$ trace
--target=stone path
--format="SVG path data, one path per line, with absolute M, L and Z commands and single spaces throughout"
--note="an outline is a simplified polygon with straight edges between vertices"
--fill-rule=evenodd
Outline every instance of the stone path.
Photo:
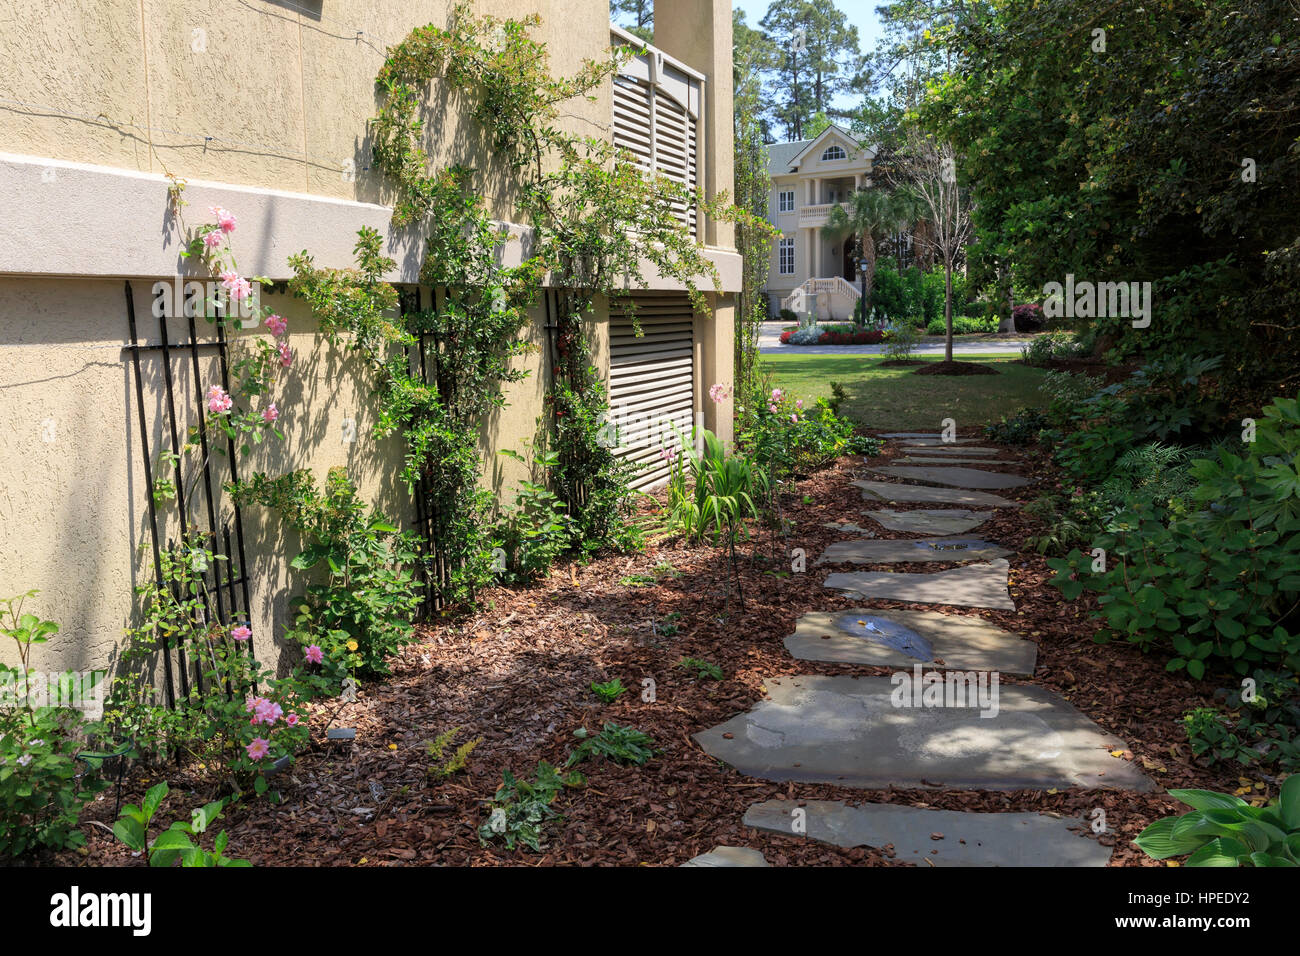
M 850 592 L 857 597 L 1004 610 L 1016 610 L 1007 585 L 1008 561 L 1000 560 L 932 573 L 868 572 L 833 573 L 823 582 L 827 588 Z
M 1034 675 L 1038 645 L 971 612 L 863 607 L 809 612 L 799 618 L 784 647 L 797 660 L 893 668 L 885 677 L 806 674 L 765 679 L 766 698 L 748 711 L 693 736 L 703 749 L 746 775 L 773 781 L 829 784 L 869 790 L 902 789 L 1015 790 L 1060 788 L 1153 790 L 1153 782 L 1131 763 L 1115 756 L 1128 748 L 1051 689 L 1001 682 L 1001 674 Z M 991 540 L 957 537 L 985 523 L 994 512 L 967 508 L 1018 508 L 1018 503 L 982 489 L 1023 487 L 1028 480 L 993 468 L 1015 465 L 1014 452 L 979 446 L 976 438 L 945 442 L 936 433 L 887 434 L 910 456 L 870 471 L 906 480 L 900 483 L 856 479 L 866 501 L 937 504 L 935 508 L 864 510 L 881 528 L 919 536 L 890 540 L 854 523 L 827 525 L 857 536 L 830 544 L 816 563 L 877 565 L 924 563 L 952 565 L 932 572 L 863 571 L 830 573 L 823 585 L 859 599 L 1015 611 L 1008 580 L 1012 552 Z M 1111 850 L 1094 839 L 1084 821 L 1046 813 L 973 813 L 900 805 L 790 799 L 754 804 L 743 817 L 749 827 L 844 846 L 892 847 L 894 859 L 924 865 L 1102 866 Z M 686 865 L 767 865 L 758 851 L 720 847 Z
M 767 780 L 834 784 L 862 789 L 927 788 L 1000 790 L 1119 787 L 1149 791 L 1153 785 L 1131 764 L 1110 754 L 1126 747 L 1053 692 L 1033 686 L 999 685 L 995 698 L 989 673 L 978 687 L 953 670 L 929 684 L 915 678 L 924 667 L 918 663 L 901 684 L 896 678 L 810 675 L 766 679 L 767 697 L 751 710 L 694 736 L 706 752 L 749 775 Z
M 886 466 L 870 469 L 874 473 L 966 489 L 994 489 L 1020 487 L 1028 484 L 1028 479 L 1015 475 L 965 467 L 931 467 Z
M 976 457 L 970 458 L 957 457 L 923 456 L 905 456 L 893 459 L 895 463 L 903 465 L 930 465 L 975 464 L 987 467 L 1001 466 L 1006 467 L 1014 467 L 1016 463 L 1002 460 Z
M 993 512 L 979 512 L 960 509 L 916 509 L 909 511 L 897 511 L 884 509 L 865 512 L 885 529 L 931 535 L 959 534 L 973 529 L 982 524 L 991 516 Z
M 941 562 L 945 563 L 997 559 L 1014 553 L 991 542 L 975 539 L 953 538 L 928 538 L 924 539 L 906 539 L 852 540 L 832 543 L 815 564 L 836 564 L 843 563 L 870 564 Z
M 742 821 L 753 828 L 789 835 L 795 834 L 844 847 L 893 845 L 896 860 L 941 866 L 1105 866 L 1111 850 L 1079 832 L 1087 828 L 1084 820 L 1036 813 L 968 813 L 883 804 L 851 806 L 839 801 L 806 801 L 772 800 L 750 806 Z
M 710 852 L 701 854 L 682 864 L 683 867 L 771 867 L 761 852 L 750 848 L 727 846 L 717 846 Z
M 960 670 L 985 670 L 1032 675 L 1035 666 L 1037 645 L 974 615 L 946 615 L 937 612 L 856 608 L 843 611 L 807 613 L 796 622 L 796 632 L 785 639 L 785 648 L 797 659 L 909 668 L 920 661 Z
M 959 505 L 975 505 L 989 507 L 1018 507 L 1017 503 L 990 493 L 952 488 L 942 488 L 867 480 L 856 480 L 849 483 L 861 489 L 865 500 L 894 503 L 913 502 L 941 503 Z

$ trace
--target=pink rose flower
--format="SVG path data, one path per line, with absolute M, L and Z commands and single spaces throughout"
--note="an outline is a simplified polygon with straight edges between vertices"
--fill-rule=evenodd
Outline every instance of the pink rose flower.
M 288 726 L 293 727 L 297 726 L 300 720 L 299 716 L 295 713 L 289 713 L 285 719 Z
M 277 314 L 272 314 L 266 318 L 264 323 L 267 329 L 276 337 L 283 336 L 287 330 L 287 320 Z
M 250 281 L 240 276 L 234 271 L 221 273 L 222 286 L 226 289 L 233 300 L 238 301 L 246 298 L 251 295 L 252 288 Z
M 220 385 L 211 385 L 208 390 L 206 397 L 209 411 L 214 414 L 221 414 L 228 413 L 233 406 L 233 400 Z
M 278 345 L 278 350 L 282 367 L 288 368 L 292 364 L 293 356 L 292 350 L 288 344 L 283 342 Z
M 769 404 L 769 411 L 774 414 L 777 412 L 777 408 L 775 404 Z
M 255 720 L 266 725 L 272 725 L 283 716 L 283 711 L 281 706 L 275 703 L 269 701 L 265 701 L 263 706 L 258 709 L 255 715 Z
M 793 424 L 798 422 L 798 414 L 790 414 L 790 420 Z
M 321 664 L 323 661 L 323 653 L 321 648 L 314 644 L 307 647 L 305 655 L 307 661 L 314 664 Z
M 249 758 L 256 760 L 261 760 L 268 756 L 270 749 L 269 742 L 262 738 L 258 737 L 246 745 L 246 752 Z
M 730 394 L 730 389 L 727 385 L 720 383 L 716 383 L 710 387 L 709 392 L 710 398 L 716 403 L 720 403 L 726 399 Z
M 783 394 L 781 389 L 777 388 L 773 388 L 771 395 L 771 403 L 779 403 L 782 399 Z
M 246 625 L 241 625 L 234 627 L 231 631 L 231 637 L 236 641 L 244 641 L 251 638 L 251 628 Z
M 217 224 L 222 233 L 228 234 L 234 231 L 236 227 L 236 220 L 234 215 L 227 210 L 221 207 L 210 207 L 210 211 L 217 221 Z
M 795 407 L 799 410 L 803 410 L 803 404 L 802 399 L 798 399 L 795 403 Z
M 269 424 L 275 422 L 279 416 L 278 408 L 273 401 L 262 413 L 263 421 Z
M 203 244 L 208 251 L 214 250 L 222 244 L 224 237 L 223 233 L 218 230 L 213 230 L 203 234 Z

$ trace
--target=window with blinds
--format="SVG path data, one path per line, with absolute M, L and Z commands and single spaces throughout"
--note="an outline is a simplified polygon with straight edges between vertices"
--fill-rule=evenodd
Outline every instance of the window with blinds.
M 615 146 L 629 151 L 639 169 L 660 174 L 694 190 L 698 185 L 699 118 L 702 101 L 702 76 L 673 61 L 660 51 L 619 30 L 613 30 L 615 46 L 630 44 L 643 51 L 628 62 L 614 79 L 613 98 L 613 141 Z M 673 211 L 694 239 L 697 235 L 698 225 L 696 211 L 692 204 L 676 202 Z
M 691 442 L 694 419 L 694 375 L 693 310 L 685 293 L 634 293 L 632 297 L 642 335 L 637 337 L 632 319 L 615 307 L 611 309 L 610 346 L 609 411 L 618 433 L 617 455 L 635 466 L 637 474 L 631 485 L 637 489 L 650 489 L 666 482 L 671 466 L 664 456 L 665 449 L 680 449 L 681 441 Z

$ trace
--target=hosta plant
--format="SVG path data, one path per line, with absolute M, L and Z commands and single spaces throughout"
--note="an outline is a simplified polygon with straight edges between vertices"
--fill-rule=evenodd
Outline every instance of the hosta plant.
M 1190 813 L 1157 821 L 1144 829 L 1134 841 L 1150 858 L 1161 860 L 1188 855 L 1184 865 L 1197 867 L 1300 866 L 1300 775 L 1291 775 L 1283 784 L 1279 796 L 1264 807 L 1253 807 L 1237 796 L 1202 790 L 1170 790 L 1169 794 L 1192 808 Z

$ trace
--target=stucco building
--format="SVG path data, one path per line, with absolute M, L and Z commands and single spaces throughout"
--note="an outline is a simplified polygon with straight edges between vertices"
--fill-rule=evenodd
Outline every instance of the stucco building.
M 192 422 L 195 392 L 212 371 L 213 350 L 167 354 L 155 311 L 155 284 L 189 276 L 180 225 L 169 211 L 169 176 L 183 181 L 189 226 L 205 221 L 209 207 L 224 207 L 239 216 L 234 245 L 242 273 L 286 280 L 289 255 L 308 249 L 319 267 L 351 267 L 358 228 L 376 228 L 398 265 L 387 278 L 427 308 L 431 290 L 417 288 L 423 248 L 415 235 L 390 228 L 390 194 L 371 161 L 367 122 L 376 112 L 375 76 L 388 49 L 416 26 L 447 23 L 448 1 L 198 0 L 56 0 L 39 4 L 0 0 L 0 488 L 0 595 L 41 590 L 31 609 L 62 624 L 60 636 L 38 655 L 38 667 L 97 668 L 111 663 L 137 610 L 132 589 L 149 573 L 150 501 L 144 445 L 155 455 Z M 562 124 L 646 151 L 646 166 L 717 193 L 732 184 L 731 9 L 723 0 L 658 0 L 655 47 L 643 53 L 593 98 L 566 103 Z M 616 417 L 658 417 L 731 435 L 731 405 L 707 400 L 710 384 L 731 382 L 734 292 L 741 282 L 731 225 L 683 211 L 683 223 L 706 245 L 724 280 L 708 315 L 694 313 L 678 285 L 651 275 L 640 340 L 603 305 L 588 329 Z M 415 520 L 412 498 L 397 477 L 403 452 L 398 443 L 371 440 L 375 408 L 353 358 L 322 340 L 304 303 L 281 290 L 264 299 L 288 320 L 295 361 L 282 380 L 284 441 L 265 443 L 239 459 L 244 474 L 346 466 L 367 499 L 405 522 Z M 629 37 L 611 27 L 607 0 L 476 0 L 475 12 L 507 18 L 538 12 L 554 75 L 568 75 Z M 287 597 L 302 589 L 287 566 L 296 542 L 285 542 L 280 519 L 260 509 L 244 509 L 241 538 L 250 589 L 248 612 L 262 658 L 285 625 Z M 547 382 L 541 348 L 520 360 L 531 373 L 507 389 L 508 406 L 483 427 L 482 481 L 504 497 L 528 469 L 496 453 L 534 438 Z M 443 102 L 425 129 L 431 164 L 474 163 L 477 138 L 465 134 L 458 109 Z M 648 486 L 662 478 L 657 447 L 628 447 Z M 546 343 L 546 314 L 540 302 L 525 334 L 539 347 Z M 493 196 L 492 216 L 513 224 L 509 198 Z M 217 491 L 216 523 L 227 524 L 231 506 Z M 171 336 L 184 340 L 184 322 L 172 322 Z M 168 375 L 179 407 L 168 409 Z

